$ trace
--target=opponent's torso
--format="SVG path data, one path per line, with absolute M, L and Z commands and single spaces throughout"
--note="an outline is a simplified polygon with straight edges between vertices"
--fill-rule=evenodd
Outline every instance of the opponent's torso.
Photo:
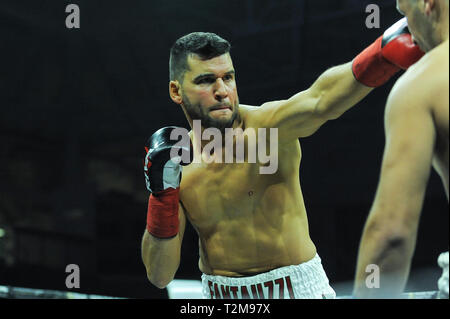
M 441 103 L 434 108 L 435 115 L 436 135 L 436 142 L 435 153 L 433 159 L 433 166 L 440 176 L 442 180 L 446 193 L 448 200 L 449 196 L 449 115 L 448 90 L 447 93 L 447 101 L 442 100 Z
M 436 68 L 432 74 L 436 83 L 430 91 L 431 110 L 436 128 L 436 140 L 435 151 L 433 159 L 433 166 L 440 176 L 443 182 L 448 200 L 449 194 L 449 52 L 448 41 L 437 48 L 432 57 L 433 61 L 434 59 L 432 68 Z
M 248 163 L 247 152 L 245 158 L 245 163 L 193 163 L 183 168 L 180 197 L 186 216 L 198 233 L 199 237 L 200 255 L 199 267 L 202 272 L 209 274 L 231 276 L 241 276 L 254 274 L 289 265 L 302 263 L 314 257 L 316 250 L 309 236 L 307 218 L 299 182 L 299 169 L 301 157 L 299 141 L 295 140 L 288 143 L 278 144 L 278 168 L 274 174 L 261 174 L 260 169 L 262 165 L 256 157 L 256 163 Z M 246 127 L 252 127 L 251 119 L 247 119 L 243 110 Z M 250 138 L 244 146 L 247 151 L 251 143 Z

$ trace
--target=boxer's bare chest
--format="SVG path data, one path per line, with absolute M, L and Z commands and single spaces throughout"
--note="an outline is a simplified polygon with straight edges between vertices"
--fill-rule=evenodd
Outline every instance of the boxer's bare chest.
M 270 164 L 252 163 L 247 162 L 241 163 L 193 163 L 183 168 L 182 178 L 180 190 L 180 199 L 185 209 L 186 216 L 194 227 L 205 229 L 213 227 L 220 221 L 243 221 L 255 218 L 255 214 L 265 211 L 265 206 L 274 202 L 277 198 L 268 199 L 268 194 L 276 197 L 277 192 L 284 192 L 292 181 L 298 182 L 298 167 L 300 160 L 300 149 L 297 141 L 287 151 L 280 148 L 277 170 L 272 174 L 261 174 L 261 168 Z
M 186 211 L 186 215 L 193 225 L 197 227 L 206 227 L 216 224 L 219 220 L 229 219 L 234 220 L 246 218 L 253 213 L 255 206 L 257 206 L 264 189 L 270 181 L 270 177 L 257 175 L 258 165 L 249 163 L 235 163 L 233 164 L 192 164 L 183 171 L 183 175 L 180 194 L 180 199 Z

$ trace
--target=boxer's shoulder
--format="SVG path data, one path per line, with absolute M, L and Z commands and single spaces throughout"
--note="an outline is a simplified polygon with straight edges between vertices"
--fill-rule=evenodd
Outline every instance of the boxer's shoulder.
M 260 106 L 256 106 L 244 104 L 240 104 L 239 106 L 240 114 L 244 122 L 244 127 L 249 128 L 249 127 L 254 128 L 258 128 L 260 125 L 261 119 L 260 121 L 261 115 L 261 108 Z
M 274 112 L 272 111 L 285 101 L 272 101 L 270 102 L 266 102 L 259 106 L 244 105 L 240 104 L 240 111 L 246 127 L 251 127 L 255 128 L 266 127 L 268 118 Z
M 419 61 L 408 69 L 398 80 L 394 85 L 389 96 L 389 100 L 394 107 L 412 109 L 417 107 L 422 108 L 432 107 L 432 103 L 441 92 L 444 87 L 446 91 L 448 87 L 448 58 L 443 60 L 441 51 L 433 50 L 428 53 Z
M 258 106 L 248 105 L 244 104 L 240 104 L 239 107 L 241 116 L 246 117 L 251 116 L 251 114 L 256 112 L 261 108 Z
M 428 63 L 427 74 L 433 80 L 431 80 L 436 90 L 443 90 L 448 93 L 449 73 L 449 43 L 450 42 L 446 41 L 440 45 L 430 52 L 430 55 Z M 430 91 L 431 94 L 438 93 L 435 91 Z
M 446 78 L 448 83 L 448 67 L 449 63 L 448 46 L 448 42 L 445 42 L 432 50 L 425 55 L 415 64 L 409 68 L 399 80 L 401 85 L 404 81 L 406 85 L 415 85 L 417 94 L 422 94 L 427 92 L 431 93 L 432 87 L 440 86 Z

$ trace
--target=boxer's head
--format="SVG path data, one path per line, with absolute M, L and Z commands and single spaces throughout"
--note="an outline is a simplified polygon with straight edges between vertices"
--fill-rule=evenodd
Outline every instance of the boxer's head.
M 449 0 L 397 0 L 397 8 L 400 13 L 407 17 L 409 29 L 413 36 L 414 41 L 425 51 L 429 51 L 444 41 L 448 39 L 448 26 Z
M 169 92 L 172 100 L 181 106 L 188 117 L 193 120 L 201 120 L 203 127 L 215 127 L 221 129 L 231 127 L 238 114 L 239 103 L 235 79 L 235 72 L 229 51 L 231 46 L 229 42 L 212 33 L 195 32 L 184 36 L 177 40 L 170 51 L 170 60 L 169 64 L 170 74 Z

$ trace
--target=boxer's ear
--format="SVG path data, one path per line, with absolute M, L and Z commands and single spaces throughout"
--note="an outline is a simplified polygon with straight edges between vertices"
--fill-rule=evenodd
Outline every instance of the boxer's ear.
M 182 102 L 182 97 L 181 86 L 177 80 L 173 81 L 170 81 L 169 84 L 169 94 L 173 102 L 174 102 L 177 104 L 181 104 Z
M 432 10 L 435 8 L 435 4 L 436 6 L 435 0 L 423 0 L 424 2 L 424 11 L 427 16 L 429 16 L 432 14 Z

